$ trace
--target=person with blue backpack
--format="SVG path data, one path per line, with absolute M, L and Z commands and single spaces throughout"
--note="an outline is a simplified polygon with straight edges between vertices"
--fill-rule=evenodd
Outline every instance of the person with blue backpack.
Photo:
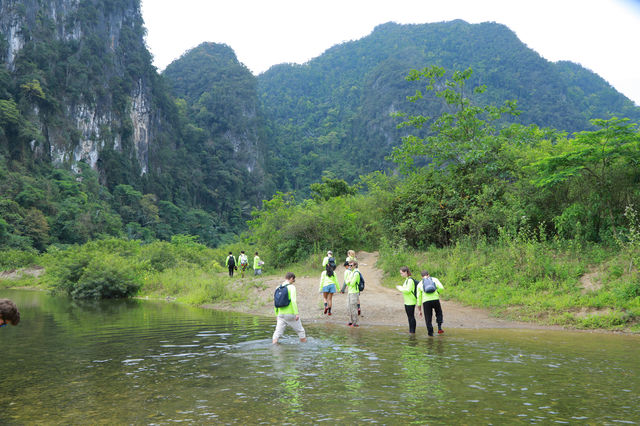
M 436 277 L 431 277 L 427 271 L 422 271 L 422 281 L 418 284 L 417 295 L 417 303 L 419 315 L 421 318 L 423 315 L 423 307 L 424 309 L 424 315 L 426 322 L 427 331 L 429 336 L 434 336 L 434 331 L 432 321 L 433 311 L 435 311 L 436 321 L 438 328 L 438 334 L 445 333 L 442 328 L 443 318 L 442 308 L 440 303 L 438 290 L 443 290 L 444 288 L 440 281 Z
M 272 339 L 272 344 L 277 344 L 279 339 L 282 337 L 287 326 L 291 327 L 298 335 L 300 342 L 307 342 L 306 333 L 301 323 L 296 300 L 296 289 L 293 284 L 295 281 L 295 274 L 291 272 L 286 272 L 285 281 L 277 287 L 274 293 L 274 308 L 277 321 L 276 327 Z
M 400 275 L 405 279 L 402 286 L 396 286 L 397 289 L 402 292 L 404 300 L 405 310 L 409 324 L 409 334 L 415 334 L 416 325 L 415 314 L 415 309 L 417 301 L 416 292 L 417 284 L 411 275 L 411 272 L 407 265 L 400 268 Z

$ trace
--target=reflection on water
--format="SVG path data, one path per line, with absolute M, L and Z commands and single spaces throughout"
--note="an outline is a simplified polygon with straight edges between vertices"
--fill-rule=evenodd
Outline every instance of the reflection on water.
M 275 320 L 190 308 L 162 302 L 116 301 L 79 304 L 38 292 L 2 290 L 0 297 L 10 297 L 20 305 L 22 324 L 0 330 L 1 354 L 0 424 L 134 423 L 138 424 L 201 423 L 317 423 L 322 421 L 356 423 L 536 423 L 640 423 L 640 365 L 637 356 L 640 345 L 638 336 L 522 330 L 448 330 L 446 335 L 428 339 L 425 328 L 419 328 L 417 337 L 410 338 L 403 328 L 346 327 L 304 324 L 310 337 L 307 344 L 300 344 L 292 333 L 275 346 L 270 344 Z

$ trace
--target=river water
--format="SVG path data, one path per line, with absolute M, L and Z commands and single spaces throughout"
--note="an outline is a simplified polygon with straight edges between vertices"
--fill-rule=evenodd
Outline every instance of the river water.
M 638 336 L 596 333 L 525 330 L 474 330 L 448 329 L 443 336 L 428 338 L 423 324 L 412 339 L 403 328 L 363 326 L 357 329 L 332 325 L 306 324 L 309 341 L 302 345 L 290 330 L 279 346 L 270 344 L 275 319 L 185 307 L 171 303 L 138 300 L 80 303 L 34 291 L 0 290 L 0 297 L 9 297 L 19 304 L 22 320 L 20 326 L 0 328 L 0 424 L 219 424 L 313 424 L 322 422 L 402 424 L 636 424 L 640 423 L 640 340 Z

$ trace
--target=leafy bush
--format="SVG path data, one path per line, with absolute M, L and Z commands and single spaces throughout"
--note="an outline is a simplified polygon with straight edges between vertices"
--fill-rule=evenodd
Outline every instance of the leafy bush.
M 30 266 L 34 264 L 37 258 L 37 252 L 34 250 L 5 250 L 0 252 L 0 270 L 7 270 Z

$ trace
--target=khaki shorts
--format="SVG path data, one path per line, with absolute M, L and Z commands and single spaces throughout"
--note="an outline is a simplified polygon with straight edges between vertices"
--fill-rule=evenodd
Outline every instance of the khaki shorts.
M 296 320 L 296 314 L 281 314 L 277 316 L 277 322 L 275 331 L 273 337 L 274 339 L 278 339 L 284 335 L 284 332 L 287 326 L 291 327 L 298 335 L 299 338 L 302 339 L 306 337 L 306 333 L 301 323 L 300 319 Z

